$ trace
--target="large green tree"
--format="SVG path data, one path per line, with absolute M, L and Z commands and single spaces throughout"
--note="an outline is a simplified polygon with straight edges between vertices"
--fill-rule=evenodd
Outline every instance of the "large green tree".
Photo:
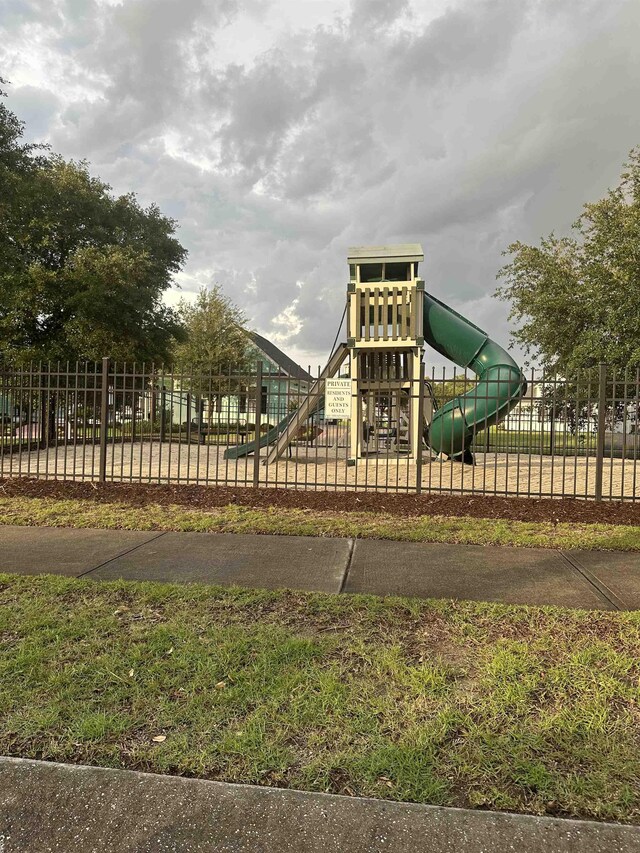
M 498 297 L 511 303 L 511 318 L 517 325 L 511 336 L 531 356 L 545 367 L 562 371 L 566 376 L 576 370 L 605 362 L 620 368 L 640 366 L 640 185 L 640 147 L 631 151 L 618 184 L 601 200 L 585 205 L 569 236 L 557 237 L 553 234 L 543 239 L 538 247 L 517 242 L 509 246 L 506 253 L 513 257 L 498 273 L 505 283 L 496 292 Z
M 184 263 L 186 251 L 175 237 L 176 222 L 162 215 L 157 206 L 141 207 L 133 194 L 115 197 L 106 183 L 90 175 L 86 162 L 68 162 L 59 157 L 22 143 L 23 124 L 0 102 L 0 358 L 16 361 L 45 360 L 97 360 L 106 355 L 124 361 L 160 361 L 168 359 L 175 339 L 184 336 L 178 314 L 162 304 L 162 295 Z

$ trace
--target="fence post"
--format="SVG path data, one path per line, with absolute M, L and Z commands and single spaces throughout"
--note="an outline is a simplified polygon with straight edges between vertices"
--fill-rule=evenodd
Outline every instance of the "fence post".
M 197 414 L 198 432 L 199 430 L 198 439 L 199 443 L 202 445 L 206 444 L 205 436 L 204 413 L 204 401 L 202 396 L 196 394 L 196 406 Z M 209 413 L 209 423 L 211 423 L 211 416 Z
M 163 369 L 162 378 L 162 383 L 160 395 L 161 408 L 160 415 L 160 435 L 159 439 L 161 443 L 166 441 L 166 401 L 167 397 L 166 390 L 164 383 L 164 371 Z
M 602 500 L 603 467 L 606 420 L 606 391 L 607 367 L 605 363 L 600 363 L 599 368 L 598 422 L 597 429 L 596 460 L 595 487 L 595 498 L 598 502 Z
M 40 421 L 39 425 L 40 435 L 40 447 L 43 449 L 48 446 L 48 416 L 47 395 L 44 387 L 45 383 L 45 374 L 41 371 L 39 375 L 39 380 L 41 387 L 39 395 L 40 401 Z
M 98 482 L 106 482 L 107 447 L 108 417 L 108 389 L 109 367 L 109 357 L 103 357 L 102 362 L 101 395 L 100 435 L 99 470 Z
M 424 427 L 424 402 L 425 380 L 425 362 L 421 360 L 420 364 L 419 375 L 418 398 L 417 402 L 418 410 L 418 435 L 416 438 L 417 456 L 415 461 L 416 467 L 416 495 L 422 494 L 422 481 L 423 451 L 422 447 Z
M 262 389 L 263 362 L 259 359 L 257 363 L 256 380 L 256 401 L 255 424 L 255 444 L 253 464 L 253 487 L 257 489 L 259 485 L 260 465 L 260 455 L 261 421 Z

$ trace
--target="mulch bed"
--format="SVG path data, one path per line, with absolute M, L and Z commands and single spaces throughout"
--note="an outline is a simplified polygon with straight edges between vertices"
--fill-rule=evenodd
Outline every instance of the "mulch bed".
M 338 492 L 181 485 L 76 482 L 15 478 L 0 480 L 0 495 L 65 499 L 81 499 L 94 502 L 116 502 L 134 506 L 144 506 L 148 504 L 175 505 L 206 509 L 234 504 L 257 508 L 277 507 L 339 512 L 382 512 L 403 516 L 435 515 L 509 519 L 525 521 L 571 522 L 640 525 L 640 504 L 603 501 L 599 502 L 574 499 L 541 499 L 470 495 L 421 495 L 366 492 Z

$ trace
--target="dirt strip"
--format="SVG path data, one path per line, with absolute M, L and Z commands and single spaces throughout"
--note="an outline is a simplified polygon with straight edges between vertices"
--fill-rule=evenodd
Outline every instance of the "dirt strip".
M 572 499 L 540 499 L 471 495 L 418 495 L 365 492 L 334 492 L 211 486 L 116 483 L 112 484 L 15 478 L 0 480 L 0 496 L 16 496 L 87 500 L 91 502 L 123 503 L 132 506 L 144 506 L 149 504 L 174 505 L 206 509 L 234 504 L 257 508 L 271 508 L 276 507 L 339 512 L 383 512 L 400 516 L 438 515 L 535 521 L 597 523 L 640 525 L 640 504 Z

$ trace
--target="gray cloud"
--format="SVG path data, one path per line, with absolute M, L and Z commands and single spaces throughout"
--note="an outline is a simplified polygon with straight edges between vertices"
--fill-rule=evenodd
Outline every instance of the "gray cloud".
M 400 18 L 409 10 L 410 6 L 408 0 L 353 0 L 351 6 L 350 31 L 355 38 L 363 34 L 369 34 L 373 31 L 382 27 L 388 27 Z
M 286 22 L 296 0 L 218 0 L 135 0 L 116 6 L 100 0 L 52 0 L 46 3 L 7 1 L 0 46 L 3 75 L 14 81 L 9 104 L 28 121 L 31 136 L 48 138 L 63 155 L 91 159 L 95 171 L 121 191 L 136 190 L 144 204 L 155 200 L 181 223 L 180 236 L 191 253 L 182 283 L 187 290 L 217 279 L 249 315 L 252 324 L 306 361 L 320 361 L 332 341 L 345 301 L 346 251 L 349 244 L 418 240 L 426 247 L 425 276 L 431 289 L 501 339 L 507 338 L 506 307 L 491 298 L 502 250 L 515 239 L 534 240 L 551 230 L 566 231 L 585 200 L 596 198 L 615 180 L 628 150 L 640 141 L 640 56 L 636 46 L 640 9 L 633 0 L 585 0 L 579 4 L 542 0 L 442 0 L 441 11 L 425 21 L 423 4 L 385 0 L 352 0 L 348 14 L 309 21 L 308 29 L 292 29 Z
M 403 85 L 412 82 L 429 84 L 443 78 L 449 81 L 463 80 L 471 74 L 483 74 L 501 65 L 510 54 L 514 38 L 523 25 L 532 4 L 526 2 L 514 3 L 510 0 L 476 0 L 460 6 L 449 9 L 416 37 L 406 40 L 403 51 L 398 51 L 395 72 Z

